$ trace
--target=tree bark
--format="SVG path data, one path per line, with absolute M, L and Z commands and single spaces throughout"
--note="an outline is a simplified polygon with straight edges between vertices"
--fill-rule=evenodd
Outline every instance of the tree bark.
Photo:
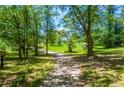
M 1 68 L 5 67 L 4 66 L 3 61 L 3 57 L 5 56 L 1 55 Z
M 87 45 L 88 56 L 93 55 L 93 42 L 91 34 L 91 5 L 89 5 L 88 8 L 88 26 L 85 32 L 86 33 Z
M 29 50 L 28 45 L 28 11 L 27 6 L 24 6 L 24 24 L 25 36 L 25 48 L 26 60 L 28 57 L 28 48 Z
M 68 44 L 68 52 L 74 52 L 72 50 L 72 46 L 70 42 Z
M 86 32 L 86 36 L 87 48 L 87 52 L 88 56 L 94 55 L 93 54 L 93 41 L 91 37 L 91 33 L 88 31 Z
M 36 17 L 34 10 L 33 8 L 34 21 L 35 25 L 35 37 L 34 35 L 35 39 L 34 37 L 35 41 L 34 43 L 35 51 L 35 56 L 39 55 L 38 54 L 38 30 Z
M 48 8 L 50 7 L 46 6 L 46 12 L 47 10 L 46 19 L 46 55 L 48 55 L 48 39 L 49 41 L 48 34 L 49 28 L 48 27 L 49 21 L 48 16 L 49 18 L 48 12 L 49 14 L 49 9 Z

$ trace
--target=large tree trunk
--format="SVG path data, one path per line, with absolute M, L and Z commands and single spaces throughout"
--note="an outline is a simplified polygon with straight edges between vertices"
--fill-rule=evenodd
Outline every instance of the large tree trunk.
M 87 46 L 88 56 L 93 55 L 93 42 L 91 34 L 91 5 L 89 5 L 88 8 L 88 26 L 86 30 L 86 34 Z
M 86 36 L 87 48 L 87 52 L 88 56 L 94 55 L 93 54 L 93 41 L 91 35 L 92 34 L 88 31 L 86 32 Z

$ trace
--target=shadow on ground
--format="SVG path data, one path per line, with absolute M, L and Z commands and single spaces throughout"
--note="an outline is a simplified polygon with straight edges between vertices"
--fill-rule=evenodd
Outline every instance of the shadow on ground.
M 6 60 L 4 66 L 4 68 L 2 69 L 0 69 L 0 84 L 1 88 L 3 86 L 21 87 L 20 86 L 24 87 L 39 86 L 41 83 L 40 82 L 47 77 L 49 73 L 52 69 L 54 65 L 54 61 L 52 60 L 37 58 L 29 58 L 28 60 L 24 60 L 20 62 L 21 61 L 15 60 L 14 61 L 14 57 L 11 61 Z
M 59 61 L 66 60 L 64 61 L 69 61 L 69 65 L 71 61 L 73 61 L 76 63 L 74 64 L 81 63 L 81 67 L 77 69 L 80 69 L 80 78 L 79 83 L 82 83 L 80 87 L 82 86 L 101 87 L 118 86 L 118 84 L 119 81 L 122 81 L 122 84 L 120 85 L 119 86 L 124 86 L 123 77 L 124 79 L 124 60 L 123 51 L 119 50 L 111 50 L 110 52 L 106 51 L 102 52 L 96 51 L 96 55 L 89 57 L 88 57 L 85 55 L 63 55 L 58 57 L 59 56 L 54 55 L 50 55 L 47 57 L 57 57 L 59 60 L 59 57 L 66 57 L 63 59 Z M 9 57 L 6 63 L 4 69 L 0 70 L 0 86 L 39 86 L 43 80 L 47 77 L 49 72 L 50 72 L 53 67 L 53 63 L 55 62 L 52 62 L 48 59 L 44 59 L 39 57 L 37 58 L 33 57 L 33 59 L 31 58 L 29 58 L 29 60 L 21 62 L 17 62 L 16 56 L 15 58 L 9 59 Z M 63 83 L 67 83 L 70 85 L 75 86 L 73 80 L 71 80 L 71 77 L 67 78 L 66 78 L 67 76 L 64 77 L 60 75 L 60 76 L 54 78 L 61 78 L 65 81 L 60 81 L 60 85 L 63 85 Z M 72 56 L 70 61 L 69 57 Z M 53 81 L 54 85 L 56 82 L 55 80 L 55 82 Z M 73 82 L 68 82 L 68 81 L 72 81 Z M 67 60 L 66 58 L 67 56 Z M 69 67 L 71 67 L 70 65 Z M 77 85 L 79 85 L 78 83 Z M 50 84 L 49 86 L 51 86 Z M 63 63 L 64 65 L 64 62 Z M 64 78 L 66 79 L 63 79 Z M 23 82 L 25 83 L 22 83 Z
M 93 87 L 97 86 L 97 87 L 99 86 L 104 87 L 113 86 L 117 86 L 117 82 L 122 80 L 124 71 L 124 58 L 121 53 L 120 55 L 119 53 L 119 56 L 117 50 L 115 54 L 106 53 L 102 53 L 98 54 L 97 52 L 97 54 L 93 56 L 88 58 L 88 57 L 85 56 L 81 57 L 82 58 L 81 77 L 80 77 L 82 81 L 83 83 L 84 81 L 84 86 L 95 86 Z M 124 86 L 124 82 L 122 85 L 118 85 L 120 86 Z M 76 58 L 75 58 L 76 60 L 80 58 Z

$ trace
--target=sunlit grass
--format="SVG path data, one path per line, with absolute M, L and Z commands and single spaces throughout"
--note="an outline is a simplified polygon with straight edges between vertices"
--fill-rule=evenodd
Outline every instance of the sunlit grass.
M 93 58 L 89 58 L 88 60 L 84 60 L 82 64 L 83 64 L 82 71 L 82 77 L 81 77 L 83 81 L 86 84 L 83 86 L 88 86 L 101 87 L 118 86 L 124 86 L 124 79 L 123 81 L 124 75 L 124 57 L 123 52 L 124 54 L 124 49 L 123 47 L 117 48 L 110 48 L 106 49 L 100 46 L 97 46 L 94 48 L 95 52 L 95 56 L 94 54 Z
M 113 83 L 117 83 L 120 79 L 121 78 L 120 74 L 116 72 L 116 71 L 111 69 L 97 68 L 98 67 L 94 68 L 89 68 L 91 67 L 85 68 L 84 66 L 83 71 L 81 79 L 82 77 L 82 79 L 85 84 L 85 86 L 89 86 L 92 87 L 90 86 L 95 87 L 107 87 L 112 86 Z
M 83 48 L 81 44 L 80 43 L 76 43 L 75 45 L 76 46 L 72 48 L 74 52 L 71 53 L 67 52 L 68 48 L 66 44 L 61 45 L 61 46 L 56 45 L 50 46 L 49 44 L 49 51 L 52 51 L 57 53 L 66 54 L 86 54 L 87 52 L 87 50 Z M 121 54 L 119 53 L 124 54 L 124 47 L 114 48 L 105 48 L 102 46 L 94 46 L 94 48 L 93 49 L 95 54 L 102 53 L 102 54 L 106 53 L 111 54 Z
M 53 65 L 54 67 L 54 62 L 52 60 L 46 59 L 47 60 L 43 59 L 45 60 L 34 58 L 30 58 L 29 60 L 20 62 L 16 60 L 9 61 L 5 62 L 4 68 L 2 69 L 0 69 L 0 86 L 39 86 L 41 84 L 42 80 L 46 78 L 48 75 L 51 70 L 52 72 Z
M 124 47 L 114 48 L 105 48 L 102 46 L 94 46 L 93 51 L 94 49 L 94 57 L 92 58 L 87 59 L 89 60 L 83 60 L 84 63 L 82 63 L 83 65 L 82 70 L 82 74 L 81 78 L 83 83 L 84 83 L 84 86 L 88 86 L 101 87 L 118 86 L 124 86 Z M 67 50 L 67 49 L 66 45 L 62 45 L 64 46 L 50 46 L 50 50 L 58 53 L 68 54 L 70 53 L 67 53 L 63 52 Z M 86 49 L 85 51 L 81 46 L 81 44 L 77 43 L 75 48 L 72 48 L 74 49 L 72 50 L 77 52 L 73 54 L 84 54 L 86 53 Z
M 86 49 L 83 49 L 81 45 L 82 44 L 77 43 L 76 42 L 75 47 L 72 48 L 73 52 L 71 53 L 67 52 L 68 50 L 67 44 L 64 44 L 60 46 L 59 45 L 55 45 L 51 46 L 49 44 L 49 51 L 52 51 L 57 53 L 66 54 L 86 54 Z
M 105 48 L 101 46 L 95 46 L 94 50 L 96 54 L 97 53 L 101 53 L 104 54 L 102 53 L 108 54 L 106 53 L 111 54 L 124 54 L 124 47 L 112 48 Z
M 96 46 L 95 45 L 94 50 L 95 55 L 91 58 L 88 59 L 86 58 L 82 60 L 83 64 L 82 74 L 81 78 L 83 83 L 84 81 L 85 85 L 86 86 L 124 86 L 123 77 L 124 79 L 124 47 L 116 48 L 109 48 L 107 49 L 101 46 Z M 23 60 L 21 63 L 18 59 L 18 58 L 17 54 L 14 54 L 9 56 L 9 55 L 5 58 L 6 60 L 4 63 L 4 68 L 2 69 L 0 69 L 0 86 L 38 86 L 42 85 L 42 81 L 47 77 L 50 71 L 52 71 L 52 69 L 54 65 L 54 61 L 51 60 L 52 56 L 38 55 L 40 56 L 35 57 L 33 56 L 27 60 Z M 79 54 L 82 54 L 80 55 L 86 54 L 86 50 L 82 48 L 81 44 L 77 43 L 75 47 L 73 49 L 74 52 L 72 53 L 68 53 L 67 50 L 67 45 L 65 44 L 61 46 L 49 46 L 49 51 L 50 51 L 63 54 L 75 54 L 75 56 Z

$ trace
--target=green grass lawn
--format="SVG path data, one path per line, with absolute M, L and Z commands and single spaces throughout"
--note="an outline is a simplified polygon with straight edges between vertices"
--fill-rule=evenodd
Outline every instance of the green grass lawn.
M 53 61 L 48 59 L 34 58 L 29 58 L 29 60 L 26 60 L 21 62 L 17 60 L 16 61 L 16 57 L 15 59 L 8 59 L 5 61 L 4 68 L 2 69 L 0 69 L 0 86 L 21 86 L 25 87 L 28 86 L 26 87 L 35 86 L 39 86 L 41 84 L 42 80 L 43 80 L 47 77 L 49 73 L 52 69 L 54 65 L 54 62 Z
M 68 53 L 67 50 L 68 49 L 66 44 L 64 44 L 61 46 L 56 45 L 52 46 L 49 45 L 49 51 L 52 51 L 57 53 L 66 54 L 86 54 L 87 53 L 86 49 L 82 48 L 81 44 L 80 43 L 76 43 L 74 48 L 73 49 L 74 52 L 72 53 Z M 101 53 L 102 54 L 106 53 L 113 54 L 117 54 L 124 53 L 124 47 L 116 48 L 109 48 L 107 49 L 101 46 L 94 46 L 94 49 L 93 49 L 95 53 L 96 54 Z
M 94 47 L 94 51 L 95 55 L 94 56 L 87 59 L 88 58 L 83 59 L 82 62 L 83 60 L 82 66 L 83 64 L 82 71 L 82 75 L 81 77 L 83 83 L 84 81 L 84 86 L 94 86 L 98 87 L 103 86 L 101 87 L 116 86 L 124 86 L 124 47 L 114 48 L 109 48 L 107 49 L 101 46 L 96 46 Z M 49 50 L 52 51 L 59 53 L 66 54 L 76 54 L 74 55 L 81 54 L 86 54 L 86 50 L 84 50 L 81 46 L 81 44 L 76 44 L 76 46 L 73 50 L 77 52 L 75 53 L 65 53 L 66 50 L 67 52 L 67 47 L 66 45 L 60 46 L 49 46 Z
M 52 51 L 57 53 L 66 54 L 86 54 L 86 50 L 82 48 L 81 44 L 77 43 L 76 44 L 74 48 L 73 46 L 72 50 L 75 52 L 69 53 L 67 52 L 68 48 L 66 44 L 64 44 L 60 46 L 56 45 L 52 46 L 49 45 L 49 51 Z
M 96 46 L 94 47 L 95 55 L 89 58 L 88 58 L 85 56 L 86 52 L 81 46 L 82 45 L 77 43 L 75 48 L 73 49 L 74 53 L 67 53 L 67 47 L 66 45 L 58 46 L 49 46 L 49 51 L 51 51 L 63 54 L 75 54 L 75 56 L 79 54 L 85 54 L 81 56 L 84 57 L 82 61 L 81 59 L 82 64 L 81 75 L 82 82 L 84 82 L 84 86 L 101 86 L 105 87 L 110 86 L 124 86 L 124 47 L 116 48 L 111 48 L 105 49 L 104 47 L 100 46 Z M 18 61 L 18 56 L 14 56 L 15 54 L 11 55 L 10 57 L 9 55 L 5 58 L 6 60 L 4 63 L 4 68 L 2 69 L 0 69 L 0 86 L 24 86 L 22 87 L 28 86 L 26 87 L 35 86 L 39 86 L 46 77 L 48 76 L 49 72 L 51 72 L 54 66 L 55 62 L 52 60 L 49 59 L 53 56 L 47 56 L 40 55 L 37 57 L 33 57 L 33 56 L 27 60 L 23 60 L 22 62 Z
M 94 50 L 97 55 L 97 53 L 104 54 L 124 54 L 124 47 L 114 48 L 105 48 L 101 46 L 95 46 Z
M 95 54 L 94 56 L 87 59 L 88 60 L 83 60 L 82 66 L 83 64 L 82 71 L 82 77 L 81 77 L 83 81 L 85 84 L 85 86 L 102 87 L 117 86 L 121 87 L 124 86 L 124 47 L 116 48 L 112 48 L 106 49 L 100 46 L 97 46 L 94 48 Z

